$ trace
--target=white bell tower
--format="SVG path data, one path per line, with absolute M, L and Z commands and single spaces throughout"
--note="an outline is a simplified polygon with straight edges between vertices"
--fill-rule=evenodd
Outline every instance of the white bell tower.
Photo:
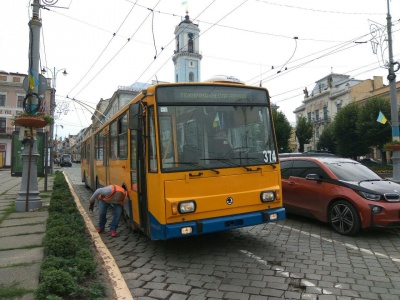
M 202 58 L 199 49 L 199 31 L 198 25 L 192 22 L 187 13 L 185 18 L 175 29 L 176 48 L 173 57 L 175 77 L 175 82 L 196 82 L 200 81 L 200 62 Z

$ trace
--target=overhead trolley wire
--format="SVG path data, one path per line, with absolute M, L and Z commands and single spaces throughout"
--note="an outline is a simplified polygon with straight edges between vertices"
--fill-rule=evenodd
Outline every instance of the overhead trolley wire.
M 221 18 L 211 26 L 205 30 L 202 34 L 200 34 L 195 38 L 199 38 L 199 37 L 204 35 L 207 32 L 213 27 L 217 24 L 235 11 L 244 4 L 250 0 L 246 0 L 244 1 L 233 9 L 228 13 Z M 159 70 L 164 67 L 167 62 L 174 56 L 172 55 L 166 60 L 156 72 L 156 73 L 151 76 L 146 82 L 150 82 L 151 78 L 158 73 Z M 200 13 L 202 14 L 205 10 L 204 10 Z M 210 5 L 215 2 L 214 0 Z M 143 72 L 141 76 L 145 73 Z M 205 9 L 208 9 L 209 5 L 208 7 Z M 139 78 L 140 80 L 140 77 Z
M 100 54 L 90 67 L 88 70 L 78 82 L 70 91 L 68 94 L 72 93 L 72 92 L 83 80 L 93 68 L 105 52 L 113 40 L 116 35 L 119 31 L 127 19 L 129 15 L 130 15 L 136 4 L 135 2 L 134 4 L 118 28 L 116 32 L 114 32 L 111 38 L 108 42 L 107 44 Z M 85 85 L 76 95 L 76 96 L 80 94 L 94 79 L 99 74 L 95 74 L 97 75 Z M 129 39 L 128 38 L 127 43 L 131 40 Z M 102 70 L 105 68 L 103 67 L 104 68 L 100 70 Z M 137 2 L 139 0 L 135 1 Z M 123 46 L 124 47 L 126 44 Z

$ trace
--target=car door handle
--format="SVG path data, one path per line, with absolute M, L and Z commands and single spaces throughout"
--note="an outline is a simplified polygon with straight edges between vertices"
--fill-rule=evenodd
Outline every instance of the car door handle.
M 290 185 L 295 185 L 296 183 L 291 181 L 287 183 Z

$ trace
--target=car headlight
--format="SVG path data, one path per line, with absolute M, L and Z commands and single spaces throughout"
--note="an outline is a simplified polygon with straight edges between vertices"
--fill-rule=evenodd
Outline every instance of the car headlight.
M 181 214 L 184 214 L 194 212 L 196 209 L 196 205 L 195 201 L 191 200 L 189 201 L 184 201 L 179 203 L 178 205 L 178 209 Z
M 358 191 L 359 194 L 366 199 L 374 201 L 378 201 L 381 200 L 381 195 L 379 194 L 370 193 L 362 191 Z
M 274 191 L 264 191 L 260 193 L 260 198 L 261 202 L 265 203 L 266 202 L 272 202 L 276 199 Z

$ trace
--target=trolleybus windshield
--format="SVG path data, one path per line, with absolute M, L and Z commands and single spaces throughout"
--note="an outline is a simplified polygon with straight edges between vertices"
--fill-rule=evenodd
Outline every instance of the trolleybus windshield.
M 193 87 L 187 86 L 178 87 L 160 87 L 157 91 L 158 116 L 161 163 L 161 171 L 166 172 L 171 172 L 191 170 L 229 168 L 241 166 L 245 167 L 277 163 L 275 143 L 268 98 L 265 90 L 227 86 L 197 86 Z

